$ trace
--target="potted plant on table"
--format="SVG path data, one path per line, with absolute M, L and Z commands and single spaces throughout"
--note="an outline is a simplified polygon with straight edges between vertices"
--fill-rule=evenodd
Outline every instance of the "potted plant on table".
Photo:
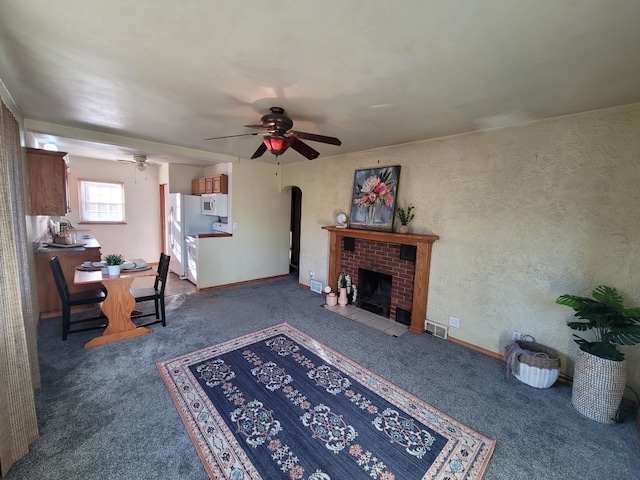
M 592 330 L 594 340 L 590 341 L 574 333 L 574 340 L 579 346 L 578 356 L 576 361 L 572 391 L 572 405 L 582 414 L 601 423 L 612 423 L 623 396 L 626 380 L 626 359 L 618 347 L 624 345 L 635 345 L 640 343 L 640 308 L 624 308 L 622 297 L 615 288 L 602 285 L 595 288 L 592 293 L 592 298 L 566 294 L 557 298 L 556 303 L 570 307 L 575 310 L 574 316 L 580 320 L 566 322 L 572 330 L 583 331 Z
M 107 254 L 104 258 L 107 268 L 109 276 L 116 276 L 120 274 L 120 270 L 121 266 L 124 262 L 124 257 L 120 254 Z
M 412 211 L 415 207 L 413 205 L 409 205 L 406 210 L 402 206 L 397 209 L 396 215 L 400 221 L 401 225 L 397 229 L 398 233 L 409 233 L 409 227 L 408 225 L 414 217 Z

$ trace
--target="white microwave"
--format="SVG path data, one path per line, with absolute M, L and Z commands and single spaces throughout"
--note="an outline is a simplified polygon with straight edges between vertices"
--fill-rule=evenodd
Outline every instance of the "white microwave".
M 212 215 L 216 216 L 227 217 L 228 199 L 228 194 L 205 194 L 201 196 L 201 213 L 205 215 Z

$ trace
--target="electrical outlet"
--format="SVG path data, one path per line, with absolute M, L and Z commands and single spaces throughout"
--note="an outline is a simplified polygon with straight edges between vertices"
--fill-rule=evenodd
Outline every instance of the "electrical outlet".
M 454 328 L 460 328 L 461 322 L 461 321 L 459 318 L 451 316 L 449 316 L 449 326 L 453 327 Z
M 314 278 L 314 273 L 315 272 L 311 271 L 309 273 L 310 278 Z
M 519 341 L 521 338 L 521 333 L 516 331 L 513 331 L 512 334 L 512 340 L 517 341 Z

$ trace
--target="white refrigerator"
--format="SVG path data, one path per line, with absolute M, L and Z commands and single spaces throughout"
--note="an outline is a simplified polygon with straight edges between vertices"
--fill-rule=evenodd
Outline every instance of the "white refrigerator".
M 170 270 L 184 279 L 188 277 L 188 246 L 186 237 L 195 235 L 199 233 L 208 233 L 212 231 L 212 222 L 215 218 L 201 214 L 201 200 L 200 196 L 181 194 L 169 194 L 167 198 L 167 248 L 171 255 Z

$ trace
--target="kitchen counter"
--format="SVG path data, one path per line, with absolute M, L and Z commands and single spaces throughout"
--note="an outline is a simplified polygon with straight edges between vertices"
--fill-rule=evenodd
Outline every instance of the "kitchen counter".
M 71 251 L 80 252 L 88 248 L 100 248 L 99 242 L 95 239 L 91 233 L 85 233 L 77 232 L 76 234 L 77 240 L 74 246 L 67 245 L 53 246 L 46 245 L 54 243 L 51 236 L 46 237 L 37 242 L 34 242 L 34 252 L 37 253 L 67 252 Z
M 212 233 L 206 233 L 196 234 L 195 237 L 198 238 L 206 238 L 225 237 L 230 237 L 233 235 L 232 234 L 224 232 L 214 232 Z

